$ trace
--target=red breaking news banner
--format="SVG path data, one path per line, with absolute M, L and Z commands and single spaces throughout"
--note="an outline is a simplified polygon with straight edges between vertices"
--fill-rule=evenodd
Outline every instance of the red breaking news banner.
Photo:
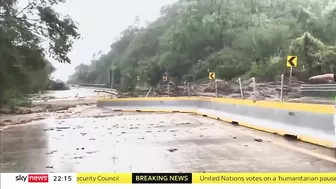
M 28 182 L 33 183 L 47 183 L 49 182 L 49 178 L 48 174 L 28 174 Z

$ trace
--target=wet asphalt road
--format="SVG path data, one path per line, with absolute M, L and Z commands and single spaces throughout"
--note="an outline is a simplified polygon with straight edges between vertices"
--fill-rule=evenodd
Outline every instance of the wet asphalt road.
M 10 127 L 1 132 L 1 172 L 336 172 L 336 167 L 334 163 L 294 151 L 274 144 L 270 141 L 257 141 L 234 126 L 214 120 L 187 114 L 163 114 L 141 113 L 114 113 L 113 117 L 87 117 L 58 120 L 47 119 L 44 123 Z

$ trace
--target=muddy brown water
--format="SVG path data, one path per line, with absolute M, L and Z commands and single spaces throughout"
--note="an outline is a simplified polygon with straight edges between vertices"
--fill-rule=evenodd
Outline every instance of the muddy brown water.
M 87 111 L 87 114 L 80 117 L 69 119 L 48 119 L 36 124 L 9 127 L 1 131 L 1 172 L 336 172 L 335 163 L 314 157 L 283 147 L 275 145 L 272 141 L 263 140 L 259 141 L 247 134 L 245 130 L 222 122 L 188 114 L 116 113 L 111 113 L 107 116 L 91 116 L 106 111 L 98 108 L 90 109 L 94 112 Z
M 41 97 L 46 97 L 51 96 L 55 98 L 54 100 L 69 98 L 81 97 L 98 96 L 103 96 L 107 94 L 94 92 L 97 90 L 105 90 L 109 91 L 110 90 L 105 88 L 91 87 L 70 87 L 70 90 L 51 91 L 46 91 L 45 94 L 42 94 Z

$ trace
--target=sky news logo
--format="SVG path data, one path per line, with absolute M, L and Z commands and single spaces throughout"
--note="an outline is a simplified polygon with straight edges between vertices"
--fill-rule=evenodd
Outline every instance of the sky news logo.
M 49 182 L 49 178 L 48 174 L 28 174 L 28 176 L 24 175 L 21 175 L 21 174 L 15 177 L 16 181 L 26 182 L 33 183 L 47 183 Z

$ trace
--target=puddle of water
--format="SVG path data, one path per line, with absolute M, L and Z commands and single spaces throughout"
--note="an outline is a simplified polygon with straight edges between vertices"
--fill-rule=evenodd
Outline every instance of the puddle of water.
M 141 142 L 149 138 L 144 136 L 147 130 L 140 131 L 144 133 L 139 135 L 139 127 L 130 126 L 138 124 L 141 126 L 146 124 L 145 120 L 141 121 L 133 119 L 125 121 L 123 116 L 115 117 L 92 118 L 76 118 L 61 120 L 49 119 L 39 124 L 32 124 L 20 127 L 13 127 L 5 130 L 1 145 L 2 151 L 2 166 L 5 172 L 12 171 L 21 172 L 24 170 L 30 170 L 27 172 L 41 172 L 45 171 L 62 172 L 66 171 L 75 172 L 78 170 L 101 170 L 110 171 L 123 169 L 133 162 L 130 157 L 139 157 L 140 149 L 145 147 Z M 138 166 L 146 166 L 140 163 Z M 121 122 L 122 126 L 118 127 Z M 5 166 L 10 164 L 12 166 Z

